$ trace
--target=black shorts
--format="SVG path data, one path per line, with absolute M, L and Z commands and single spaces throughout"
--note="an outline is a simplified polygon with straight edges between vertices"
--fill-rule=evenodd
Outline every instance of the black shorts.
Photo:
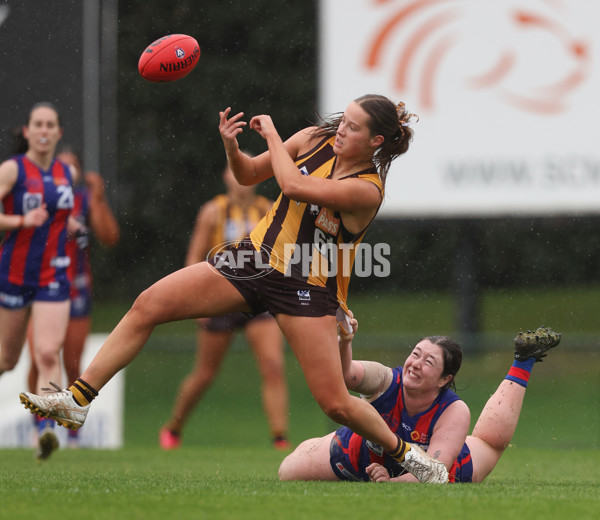
M 274 315 L 279 313 L 297 316 L 317 317 L 335 315 L 338 307 L 337 294 L 325 287 L 310 285 L 304 280 L 299 280 L 281 273 L 275 269 L 268 267 L 268 257 L 262 252 L 256 251 L 249 238 L 243 240 L 235 247 L 229 247 L 221 251 L 209 260 L 210 264 L 220 273 L 227 278 L 242 295 L 252 309 L 252 314 L 257 315 L 267 311 Z
M 273 316 L 267 312 L 254 316 L 254 317 L 242 312 L 237 313 L 232 313 L 214 317 L 204 320 L 199 320 L 199 328 L 211 332 L 233 332 L 244 327 L 253 321 L 275 320 Z

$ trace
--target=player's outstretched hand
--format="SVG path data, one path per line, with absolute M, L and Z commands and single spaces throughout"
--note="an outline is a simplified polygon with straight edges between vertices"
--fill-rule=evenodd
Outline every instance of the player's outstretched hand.
M 243 130 L 243 128 L 247 123 L 241 119 L 245 113 L 241 112 L 229 118 L 229 114 L 231 113 L 231 107 L 227 107 L 224 111 L 219 112 L 220 121 L 219 122 L 219 131 L 225 146 L 226 151 L 229 150 L 237 149 L 237 137 Z
M 266 140 L 269 134 L 278 133 L 270 116 L 266 115 L 259 115 L 253 117 L 250 122 L 250 128 L 254 130 Z

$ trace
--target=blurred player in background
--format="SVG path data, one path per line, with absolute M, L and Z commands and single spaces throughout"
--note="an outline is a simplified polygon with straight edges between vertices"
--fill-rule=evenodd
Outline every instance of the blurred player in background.
M 169 421 L 159 430 L 159 445 L 166 450 L 178 448 L 181 443 L 182 431 L 189 416 L 215 378 L 236 330 L 242 329 L 255 356 L 262 380 L 262 403 L 269 425 L 273 446 L 278 449 L 288 449 L 290 445 L 287 439 L 288 419 L 288 393 L 284 373 L 285 362 L 282 335 L 273 316 L 265 312 L 252 318 L 242 313 L 227 314 L 219 317 L 198 319 L 196 364 L 191 373 L 185 378 L 180 386 Z M 205 260 L 211 251 L 227 242 L 238 241 L 248 235 L 272 205 L 272 201 L 256 194 L 254 188 L 240 185 L 227 166 L 222 176 L 227 189 L 227 194 L 219 195 L 204 205 L 198 213 L 186 258 L 186 267 Z
M 268 150 L 253 158 L 240 150 L 237 138 L 246 125 L 241 112 L 230 117 L 230 106 L 220 113 L 219 129 L 231 169 L 240 184 L 251 186 L 274 176 L 282 192 L 273 207 L 245 240 L 205 262 L 192 265 L 167 276 L 144 291 L 105 342 L 90 365 L 68 390 L 42 395 L 20 393 L 21 402 L 33 412 L 53 417 L 63 425 L 75 429 L 81 426 L 98 391 L 120 370 L 129 364 L 141 350 L 157 325 L 189 318 L 212 317 L 236 311 L 273 314 L 300 364 L 312 395 L 328 417 L 364 436 L 410 468 L 429 466 L 434 479 L 445 469 L 443 463 L 416 449 L 393 432 L 370 404 L 348 393 L 344 380 L 337 341 L 337 322 L 343 322 L 354 258 L 366 231 L 383 202 L 386 176 L 393 161 L 408 150 L 413 134 L 409 124 L 415 119 L 402 102 L 397 104 L 384 96 L 367 94 L 349 103 L 344 112 L 325 119 L 318 125 L 301 130 L 283 142 L 269 115 L 253 116 L 248 125 L 265 140 Z
M 74 206 L 71 216 L 81 224 L 82 228 L 78 233 L 67 235 L 66 249 L 70 262 L 67 273 L 71 284 L 70 293 L 71 306 L 69 320 L 63 350 L 63 360 L 68 384 L 72 383 L 80 373 L 80 362 L 86 339 L 91 329 L 92 287 L 92 272 L 90 258 L 90 232 L 104 246 L 113 247 L 118 243 L 120 235 L 119 225 L 105 195 L 105 182 L 99 173 L 91 171 L 83 173 L 79 157 L 69 147 L 63 147 L 57 159 L 71 166 L 74 172 Z M 29 389 L 34 391 L 38 377 L 37 363 L 32 362 L 28 376 Z M 75 448 L 78 444 L 78 431 L 69 430 L 69 445 Z M 28 336 L 31 358 L 33 362 L 35 358 L 34 339 L 30 328 Z
M 467 435 L 470 422 L 470 413 L 466 404 L 456 395 L 454 381 L 462 362 L 462 351 L 459 345 L 450 338 L 443 336 L 424 337 L 414 348 L 402 366 L 393 369 L 372 361 L 352 361 L 352 338 L 358 327 L 357 321 L 353 318 L 351 334 L 340 333 L 339 343 L 346 383 L 349 389 L 357 392 L 379 412 L 396 432 L 410 442 L 433 454 L 444 463 L 448 471 L 448 482 L 481 482 L 493 469 L 511 440 L 515 432 L 532 367 L 545 356 L 548 350 L 558 346 L 561 335 L 541 326 L 534 332 L 519 333 L 515 340 L 515 360 L 507 375 L 484 407 L 471 435 Z M 282 480 L 326 480 L 415 482 L 428 480 L 417 474 L 410 474 L 394 459 L 347 427 L 343 427 L 328 435 L 303 441 L 281 464 L 278 474 Z
M 0 164 L 0 196 L 4 211 L 0 216 L 0 230 L 5 231 L 0 260 L 0 373 L 14 368 L 19 359 L 30 320 L 36 347 L 35 354 L 39 376 L 35 387 L 38 392 L 51 380 L 61 380 L 60 350 L 64 341 L 70 311 L 69 292 L 70 288 L 67 273 L 69 259 L 66 253 L 67 231 L 75 232 L 82 226 L 69 217 L 74 205 L 72 167 L 54 158 L 57 145 L 63 134 L 59 113 L 52 104 L 44 102 L 35 105 L 30 111 L 27 123 L 21 131 L 27 143 L 25 154 L 16 155 Z M 39 420 L 39 435 L 38 460 L 46 459 L 59 446 L 54 430 L 54 420 Z

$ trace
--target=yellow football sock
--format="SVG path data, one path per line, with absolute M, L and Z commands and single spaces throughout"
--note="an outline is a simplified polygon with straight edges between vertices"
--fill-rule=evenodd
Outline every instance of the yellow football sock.
M 398 444 L 395 450 L 389 454 L 399 462 L 403 462 L 406 454 L 410 449 L 410 444 L 406 442 L 399 437 L 398 438 Z
M 79 378 L 68 388 L 73 394 L 74 400 L 81 406 L 85 406 L 89 405 L 98 394 L 96 390 L 83 380 Z

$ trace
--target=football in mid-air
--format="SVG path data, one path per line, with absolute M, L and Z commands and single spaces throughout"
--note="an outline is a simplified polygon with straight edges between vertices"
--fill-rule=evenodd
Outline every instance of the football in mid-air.
M 198 43 L 193 37 L 182 34 L 172 34 L 160 38 L 148 46 L 141 55 L 138 64 L 138 70 L 142 77 L 151 82 L 172 82 L 181 79 L 190 73 L 197 64 L 200 56 L 200 49 Z

